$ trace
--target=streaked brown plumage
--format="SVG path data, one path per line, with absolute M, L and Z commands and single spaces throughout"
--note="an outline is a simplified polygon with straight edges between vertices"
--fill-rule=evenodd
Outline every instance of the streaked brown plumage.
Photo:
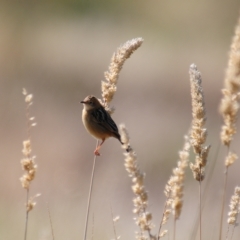
M 117 126 L 113 120 L 110 115 L 104 108 L 98 100 L 98 99 L 91 95 L 85 98 L 81 103 L 83 103 L 84 107 L 82 113 L 82 120 L 85 127 L 88 132 L 93 136 L 98 139 L 102 140 L 102 141 L 97 147 L 94 152 L 94 154 L 99 156 L 100 154 L 99 152 L 100 148 L 106 139 L 110 137 L 113 137 L 119 140 L 121 144 L 123 144 L 121 140 L 120 134 L 119 134 Z

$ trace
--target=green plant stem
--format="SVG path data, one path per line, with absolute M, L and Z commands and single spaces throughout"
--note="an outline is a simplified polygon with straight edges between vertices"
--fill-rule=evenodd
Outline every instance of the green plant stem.
M 89 213 L 91 200 L 92 192 L 93 183 L 95 170 L 96 158 L 97 157 L 95 154 L 93 162 L 92 173 L 90 182 L 90 186 L 88 198 L 87 210 L 85 224 L 84 235 L 83 240 L 86 240 L 87 232 L 88 225 Z M 97 141 L 96 148 L 98 145 L 98 139 Z

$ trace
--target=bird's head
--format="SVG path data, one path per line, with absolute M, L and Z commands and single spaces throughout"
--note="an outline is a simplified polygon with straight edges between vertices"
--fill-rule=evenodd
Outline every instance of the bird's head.
M 79 103 L 82 103 L 84 106 L 85 110 L 91 110 L 102 106 L 98 99 L 95 97 L 91 95 L 87 96 L 84 100 Z

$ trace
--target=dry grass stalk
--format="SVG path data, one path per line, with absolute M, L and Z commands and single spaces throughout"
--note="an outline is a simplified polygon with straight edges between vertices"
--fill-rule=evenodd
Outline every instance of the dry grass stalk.
M 117 88 L 116 86 L 119 75 L 125 61 L 130 57 L 132 53 L 140 47 L 144 39 L 140 38 L 136 38 L 131 40 L 130 40 L 117 49 L 117 50 L 113 55 L 107 72 L 105 72 L 105 77 L 106 81 L 102 81 L 101 87 L 102 91 L 102 99 L 104 100 L 99 99 L 99 100 L 102 105 L 110 114 L 114 112 L 114 108 L 109 108 L 109 104 L 113 98 Z M 91 178 L 90 185 L 88 200 L 87 211 L 85 224 L 84 235 L 83 239 L 86 240 L 87 234 L 88 222 L 90 206 L 92 193 L 92 188 L 95 172 L 96 156 L 94 156 L 92 172 Z M 130 146 L 129 145 L 126 149 L 130 148 Z M 97 140 L 97 145 L 95 146 L 98 146 L 98 142 Z
M 165 203 L 162 217 L 159 227 L 158 236 L 158 240 L 163 237 L 168 233 L 168 230 L 162 230 L 162 226 L 166 224 L 169 219 L 172 210 L 171 207 L 172 200 L 171 202 L 170 195 L 171 191 L 167 191 L 170 190 L 166 184 L 165 190 L 164 192 L 167 198 Z
M 185 136 L 185 141 L 184 145 L 183 150 L 179 152 L 179 160 L 175 169 L 173 169 L 173 173 L 165 187 L 165 191 L 164 192 L 167 198 L 163 215 L 163 218 L 160 224 L 158 239 L 159 239 L 166 234 L 166 230 L 165 230 L 161 232 L 161 228 L 167 221 L 169 217 L 169 214 L 172 213 L 174 217 L 174 221 L 176 221 L 180 216 L 182 208 L 183 202 L 182 197 L 183 199 L 183 191 L 184 185 L 183 185 L 185 174 L 185 169 L 188 165 L 189 160 L 189 156 L 190 144 L 188 136 Z
M 191 137 L 190 141 L 196 156 L 195 160 L 195 164 L 190 163 L 190 167 L 193 173 L 194 179 L 201 182 L 204 178 L 205 170 L 204 172 L 205 165 L 206 167 L 208 153 L 210 149 L 210 146 L 203 146 L 206 140 L 207 134 L 207 130 L 204 126 L 206 119 L 206 115 L 204 97 L 203 90 L 201 84 L 202 81 L 200 72 L 197 70 L 197 66 L 194 64 L 192 64 L 189 71 L 190 77 L 191 94 L 192 100 L 192 115 L 193 119 L 192 122 L 192 126 L 190 136 Z
M 95 173 L 96 157 L 98 156 L 94 155 L 92 171 L 90 183 L 90 185 L 88 197 L 87 209 L 86 216 L 85 224 L 84 233 L 83 239 L 85 240 L 87 239 L 87 235 L 88 223 L 90 207 L 92 195 L 92 191 L 94 179 Z M 98 145 L 98 141 L 97 139 L 96 146 L 97 147 Z
M 184 145 L 183 150 L 179 152 L 179 158 L 180 158 L 177 164 L 178 166 L 173 170 L 173 174 L 170 179 L 168 183 L 171 188 L 172 209 L 173 210 L 172 212 L 176 221 L 180 216 L 183 203 L 182 196 L 183 198 L 183 193 L 184 183 L 183 185 L 185 174 L 185 169 L 188 165 L 189 157 L 189 153 L 190 145 L 189 141 L 188 136 L 185 136 L 185 141 Z
M 54 232 L 52 219 L 49 207 L 48 202 L 47 204 L 47 209 L 50 223 L 51 231 L 52 240 L 55 240 Z
M 220 227 L 219 231 L 220 239 L 222 238 L 222 231 L 223 217 L 226 199 L 226 192 L 228 177 L 228 170 L 229 166 L 233 164 L 236 159 L 236 155 L 230 152 L 230 145 L 233 139 L 233 137 L 236 132 L 236 126 L 237 116 L 239 109 L 240 84 L 240 16 L 239 18 L 237 26 L 235 30 L 235 34 L 233 38 L 230 50 L 229 57 L 228 66 L 226 71 L 226 75 L 224 83 L 224 89 L 222 90 L 223 96 L 220 106 L 220 112 L 223 118 L 224 124 L 221 131 L 220 137 L 223 145 L 227 146 L 227 154 L 225 162 L 225 169 L 226 167 L 225 173 L 223 190 L 222 205 L 220 223 Z
M 20 178 L 20 180 L 23 188 L 29 190 L 30 183 L 34 180 L 37 168 L 37 166 L 34 161 L 35 157 L 36 156 L 32 156 L 32 148 L 31 144 L 30 133 L 31 127 L 36 126 L 36 123 L 32 121 L 36 119 L 34 117 L 30 117 L 30 106 L 34 103 L 32 102 L 33 96 L 32 94 L 27 94 L 27 93 L 26 89 L 23 89 L 23 94 L 25 97 L 25 101 L 27 105 L 26 108 L 27 127 L 27 131 L 28 139 L 23 141 L 23 147 L 22 152 L 24 156 L 24 157 L 21 161 L 22 168 L 27 172 Z
M 143 38 L 136 38 L 128 41 L 117 49 L 117 51 L 113 54 L 109 67 L 108 71 L 105 72 L 105 77 L 106 81 L 102 81 L 102 86 L 101 84 L 102 92 L 102 99 L 103 99 L 102 103 L 105 108 L 109 113 L 113 113 L 114 109 L 109 107 L 109 104 L 113 98 L 115 93 L 117 89 L 116 85 L 118 80 L 119 74 L 122 68 L 125 61 L 131 56 L 133 52 L 139 48 L 143 42 Z
M 120 217 L 118 216 L 114 217 L 112 209 L 112 206 L 111 208 L 111 214 L 113 226 L 114 234 L 114 239 L 112 240 L 118 240 L 122 237 L 120 236 L 118 236 L 116 232 L 116 223 L 119 221 Z
M 228 219 L 228 224 L 235 225 L 236 223 L 238 213 L 239 215 L 240 199 L 240 187 L 236 187 L 234 193 L 234 194 L 231 198 L 230 204 L 229 207 L 230 205 L 230 210 L 228 214 L 229 218 Z
M 34 202 L 35 197 L 39 196 L 39 194 L 33 197 L 29 197 L 29 190 L 31 182 L 34 180 L 36 174 L 37 166 L 35 163 L 35 156 L 32 155 L 32 148 L 30 135 L 30 131 L 33 126 L 37 126 L 35 122 L 32 122 L 36 119 L 34 117 L 30 117 L 30 107 L 33 103 L 32 98 L 33 100 L 33 95 L 27 93 L 26 89 L 23 89 L 23 94 L 25 97 L 26 107 L 27 129 L 27 131 L 28 139 L 23 141 L 23 148 L 22 152 L 24 156 L 24 157 L 21 161 L 22 168 L 25 172 L 25 173 L 20 179 L 23 188 L 27 190 L 26 195 L 26 213 L 25 226 L 25 230 L 24 239 L 26 240 L 27 236 L 28 216 L 29 212 L 33 209 L 36 204 L 36 202 Z
M 233 195 L 232 195 L 229 207 L 230 207 L 230 211 L 228 213 L 228 219 L 227 221 L 229 225 L 228 226 L 227 236 L 226 238 L 227 240 L 230 225 L 233 225 L 232 235 L 230 239 L 232 239 L 233 234 L 235 226 L 236 226 L 237 222 L 237 218 L 240 211 L 240 187 L 235 187 L 235 190 Z
M 201 199 L 201 183 L 204 179 L 205 175 L 205 168 L 207 161 L 208 154 L 211 146 L 204 146 L 207 136 L 207 130 L 204 126 L 206 120 L 206 116 L 204 96 L 203 89 L 201 85 L 202 81 L 201 75 L 197 68 L 196 64 L 192 64 L 189 69 L 190 79 L 191 92 L 192 104 L 192 124 L 190 136 L 190 141 L 196 156 L 195 159 L 195 163 L 190 163 L 190 167 L 193 173 L 194 179 L 199 182 L 199 228 L 200 240 L 201 240 L 201 210 L 202 206 Z
M 222 127 L 221 135 L 221 139 L 223 144 L 229 147 L 234 135 L 236 132 L 236 124 L 237 116 L 239 108 L 240 82 L 240 17 L 236 28 L 231 47 L 229 57 L 228 67 L 226 73 L 224 85 L 224 89 L 222 90 L 223 96 L 220 107 L 220 112 L 222 115 L 224 121 L 224 125 Z
M 91 240 L 95 239 L 94 238 L 94 215 L 93 213 L 92 222 L 92 227 L 91 236 Z
M 139 226 L 140 230 L 136 235 L 136 239 L 141 240 L 145 240 L 147 239 L 154 240 L 158 239 L 151 232 L 153 227 L 152 220 L 152 214 L 147 211 L 148 203 L 148 195 L 144 185 L 145 174 L 140 171 L 137 160 L 137 156 L 133 149 L 128 147 L 130 146 L 129 137 L 128 133 L 124 125 L 120 125 L 120 129 L 122 140 L 124 143 L 123 148 L 129 150 L 128 152 L 124 153 L 125 157 L 125 167 L 129 175 L 132 180 L 132 188 L 134 195 L 135 193 L 135 198 L 133 199 L 134 207 L 133 211 L 137 216 L 135 219 L 136 224 Z

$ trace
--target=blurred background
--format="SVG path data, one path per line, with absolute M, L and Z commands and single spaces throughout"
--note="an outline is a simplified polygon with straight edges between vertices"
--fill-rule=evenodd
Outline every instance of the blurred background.
M 225 1 L 142 1 L 112 1 L 108 0 L 94 1 L 63 0 L 59 1 L 12 1 L 0 2 L 0 77 L 1 101 L 0 116 L 1 120 L 0 135 L 1 146 L 0 187 L 0 240 L 10 240 L 23 239 L 24 232 L 26 191 L 22 188 L 19 179 L 23 173 L 20 163 L 22 156 L 22 143 L 27 137 L 25 110 L 26 106 L 22 92 L 23 87 L 34 96 L 31 115 L 36 117 L 37 126 L 31 132 L 33 150 L 38 168 L 36 178 L 30 187 L 30 195 L 41 194 L 36 200 L 37 204 L 29 217 L 28 239 L 45 240 L 51 239 L 50 224 L 47 207 L 50 211 L 55 235 L 57 240 L 80 239 L 83 235 L 89 185 L 96 141 L 85 131 L 81 119 L 82 106 L 78 103 L 90 94 L 101 97 L 101 84 L 113 53 L 120 45 L 133 38 L 140 37 L 144 38 L 144 43 L 125 63 L 120 75 L 117 92 L 112 103 L 116 109 L 113 118 L 117 124 L 125 123 L 129 131 L 132 145 L 137 152 L 140 169 L 146 173 L 146 187 L 149 194 L 149 211 L 153 213 L 153 223 L 157 226 L 153 232 L 157 232 L 163 209 L 165 198 L 163 193 L 164 187 L 178 159 L 178 151 L 182 148 L 184 136 L 187 132 L 191 122 L 191 107 L 189 77 L 188 70 L 191 63 L 195 63 L 202 75 L 207 113 L 208 144 L 212 145 L 206 174 L 212 178 L 203 182 L 204 193 L 206 197 L 203 213 L 203 239 L 218 239 L 218 234 L 224 169 L 223 164 L 226 148 L 219 147 L 219 136 L 222 120 L 218 111 L 230 44 L 239 15 L 240 5 L 239 0 Z M 111 212 L 121 217 L 115 228 L 121 239 L 134 239 L 134 233 L 137 229 L 133 220 L 131 182 L 125 169 L 123 153 L 118 141 L 112 139 L 106 141 L 101 150 L 101 156 L 97 159 L 96 170 L 89 224 L 89 239 L 94 235 L 93 239 L 114 239 Z M 184 202 L 181 218 L 177 223 L 177 239 L 194 239 L 192 235 L 198 211 L 198 183 L 194 181 L 189 168 L 186 175 Z M 240 184 L 239 172 L 240 166 L 238 161 L 230 169 L 227 190 L 226 212 L 224 218 L 224 237 L 227 227 L 227 207 L 235 186 Z M 240 134 L 236 134 L 231 148 L 239 155 Z M 172 236 L 172 218 L 166 227 Z M 234 239 L 239 239 L 239 227 L 235 229 Z

